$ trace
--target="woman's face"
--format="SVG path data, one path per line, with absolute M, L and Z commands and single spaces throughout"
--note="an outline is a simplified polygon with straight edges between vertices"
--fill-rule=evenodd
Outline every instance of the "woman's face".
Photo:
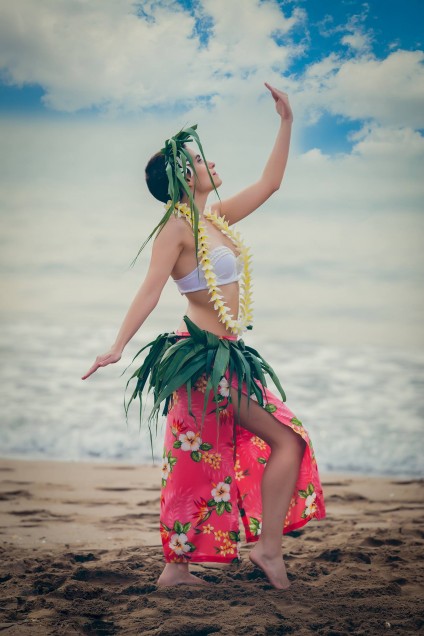
M 215 169 L 215 163 L 212 161 L 207 161 L 207 166 L 204 161 L 201 154 L 192 149 L 190 146 L 186 145 L 186 149 L 192 157 L 196 171 L 196 175 L 187 176 L 188 183 L 192 188 L 196 185 L 196 192 L 210 192 L 214 189 L 209 176 L 207 168 L 208 167 L 212 177 L 215 187 L 218 188 L 222 183 L 222 181 Z M 188 169 L 192 172 L 191 166 L 187 165 Z

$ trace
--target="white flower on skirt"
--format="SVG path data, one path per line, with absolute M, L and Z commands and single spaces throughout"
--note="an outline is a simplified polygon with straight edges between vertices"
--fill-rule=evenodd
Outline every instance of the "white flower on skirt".
M 225 397 L 229 397 L 229 384 L 226 378 L 224 376 L 219 383 L 218 387 L 219 386 L 218 390 L 219 394 Z
M 308 495 L 305 501 L 305 509 L 306 515 L 310 515 L 311 514 L 315 511 L 316 507 L 315 498 L 316 500 L 316 492 L 314 492 L 310 495 Z
M 258 536 L 259 535 L 261 534 L 262 526 L 262 521 L 260 521 L 259 524 L 257 532 Z
M 182 443 L 181 448 L 182 450 L 193 451 L 197 451 L 202 443 L 199 432 L 188 431 L 179 435 L 179 439 Z
M 168 477 L 170 472 L 171 467 L 169 462 L 167 458 L 165 458 L 164 460 L 163 458 L 162 471 L 162 478 L 166 481 Z
M 213 499 L 217 502 L 223 501 L 226 502 L 230 500 L 230 485 L 224 482 L 219 482 L 215 488 L 211 492 Z
M 169 547 L 177 554 L 182 554 L 189 551 L 191 547 L 187 544 L 188 536 L 184 533 L 176 533 L 172 535 L 170 540 Z

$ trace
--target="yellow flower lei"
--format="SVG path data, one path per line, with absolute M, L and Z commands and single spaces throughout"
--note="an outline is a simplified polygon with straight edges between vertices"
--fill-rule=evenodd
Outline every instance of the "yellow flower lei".
M 239 298 L 239 308 L 237 321 L 231 314 L 228 307 L 223 300 L 223 296 L 220 289 L 217 285 L 217 281 L 210 257 L 209 245 L 204 224 L 200 218 L 198 224 L 199 245 L 198 254 L 201 266 L 205 276 L 209 293 L 211 297 L 209 301 L 214 303 L 214 309 L 218 311 L 219 319 L 232 333 L 240 335 L 251 325 L 253 317 L 252 311 L 251 272 L 249 248 L 244 245 L 239 233 L 231 229 L 224 215 L 220 216 L 212 212 L 208 206 L 204 212 L 204 217 L 209 220 L 229 238 L 237 248 L 243 260 L 243 271 L 240 283 Z M 193 228 L 190 209 L 187 205 L 178 203 L 175 207 L 174 214 L 179 217 L 185 217 Z M 170 201 L 166 204 L 169 210 Z

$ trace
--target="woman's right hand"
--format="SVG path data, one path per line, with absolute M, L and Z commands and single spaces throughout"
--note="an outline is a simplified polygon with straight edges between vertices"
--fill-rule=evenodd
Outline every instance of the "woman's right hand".
M 122 354 L 122 350 L 112 347 L 108 352 L 103 354 L 96 357 L 95 361 L 91 367 L 86 374 L 81 377 L 83 380 L 87 378 L 96 371 L 99 367 L 103 367 L 109 365 L 107 364 L 115 363 L 121 359 Z
M 265 86 L 269 89 L 275 102 L 276 112 L 281 116 L 282 120 L 293 122 L 293 114 L 289 102 L 287 93 L 281 91 L 270 85 L 266 82 L 264 82 Z

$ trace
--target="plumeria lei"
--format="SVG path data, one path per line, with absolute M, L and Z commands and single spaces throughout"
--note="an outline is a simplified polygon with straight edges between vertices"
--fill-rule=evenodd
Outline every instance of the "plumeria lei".
M 204 223 L 199 218 L 198 227 L 198 255 L 202 269 L 204 273 L 210 297 L 210 302 L 214 302 L 214 309 L 218 311 L 219 319 L 232 333 L 240 335 L 247 329 L 252 328 L 251 324 L 253 319 L 252 307 L 251 280 L 251 256 L 248 248 L 243 243 L 239 233 L 231 229 L 224 215 L 220 216 L 208 207 L 204 212 L 204 217 L 209 220 L 229 238 L 236 247 L 243 260 L 243 271 L 240 283 L 238 319 L 234 318 L 224 300 L 221 290 L 217 285 L 217 278 L 210 257 L 209 243 Z M 193 228 L 192 217 L 189 207 L 184 203 L 177 203 L 174 207 L 175 216 L 185 217 Z M 167 209 L 172 205 L 172 201 L 168 201 L 166 205 Z

